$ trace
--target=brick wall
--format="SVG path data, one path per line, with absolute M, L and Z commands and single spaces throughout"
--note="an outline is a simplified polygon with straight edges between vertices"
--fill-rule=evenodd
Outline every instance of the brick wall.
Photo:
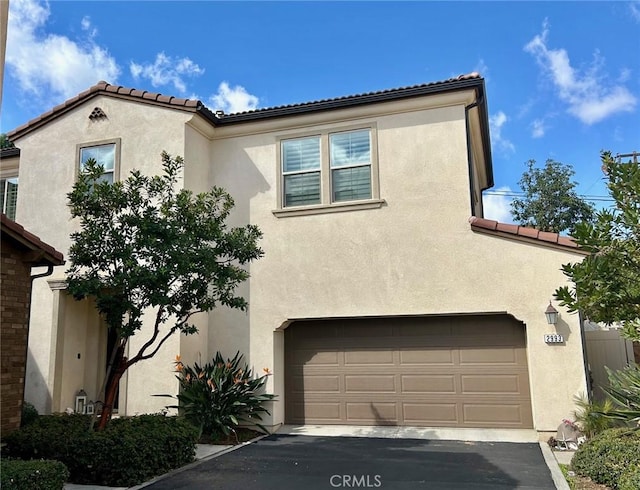
M 24 393 L 24 382 L 27 352 L 29 303 L 30 291 L 30 265 L 23 263 L 21 250 L 15 247 L 12 240 L 3 239 L 1 245 L 0 284 L 0 365 L 1 369 L 0 388 L 0 435 L 3 436 L 19 427 Z

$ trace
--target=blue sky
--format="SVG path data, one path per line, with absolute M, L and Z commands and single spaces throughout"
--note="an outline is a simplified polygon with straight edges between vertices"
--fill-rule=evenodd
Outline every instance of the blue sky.
M 232 112 L 315 100 L 441 80 L 478 70 L 486 79 L 491 126 L 495 187 L 485 198 L 487 217 L 509 222 L 509 192 L 519 191 L 517 183 L 529 158 L 542 165 L 548 157 L 574 166 L 579 193 L 590 196 L 606 195 L 598 152 L 604 148 L 620 154 L 640 150 L 640 1 L 576 2 L 171 2 L 65 1 L 11 0 L 0 131 L 7 132 L 100 81 L 201 100 L 211 108 Z

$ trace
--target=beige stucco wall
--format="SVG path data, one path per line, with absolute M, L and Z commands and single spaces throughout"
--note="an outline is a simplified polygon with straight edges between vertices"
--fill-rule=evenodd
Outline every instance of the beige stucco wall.
M 17 210 L 17 221 L 67 256 L 70 243 L 69 235 L 77 224 L 71 221 L 66 202 L 66 195 L 71 189 L 76 175 L 77 159 L 77 144 L 120 138 L 120 176 L 125 178 L 134 167 L 149 175 L 158 174 L 161 170 L 160 151 L 165 150 L 174 155 L 183 155 L 185 150 L 185 123 L 194 116 L 188 113 L 145 104 L 133 104 L 117 98 L 100 96 L 94 98 L 15 142 L 21 150 L 19 175 L 20 183 Z M 46 279 L 41 279 L 34 282 L 29 345 L 30 352 L 27 373 L 26 399 L 35 403 L 40 410 L 51 410 L 53 389 L 60 390 L 63 405 L 68 405 L 69 393 L 81 388 L 85 381 L 77 372 L 83 368 L 91 370 L 89 364 L 97 360 L 85 358 L 79 363 L 74 343 L 82 343 L 81 339 L 73 339 L 68 348 L 56 350 L 55 333 L 62 322 L 66 332 L 79 332 L 84 328 L 81 315 L 69 314 L 58 322 L 59 302 L 53 300 L 59 292 L 52 291 Z M 178 336 L 170 340 L 154 358 L 144 362 L 144 369 L 133 368 L 125 384 L 122 411 L 129 413 L 153 412 L 162 409 L 168 402 L 151 394 L 176 392 L 177 383 L 172 374 L 173 361 L 180 348 L 180 340 Z M 108 118 L 92 122 L 88 117 L 94 107 L 101 107 Z M 65 266 L 56 268 L 49 280 L 64 279 Z M 131 351 L 140 346 L 142 337 L 138 334 L 132 342 Z M 54 386 L 53 374 L 61 371 L 61 385 Z
M 468 222 L 470 211 L 467 142 L 465 132 L 465 106 L 474 99 L 464 92 L 215 128 L 206 131 L 185 113 L 100 97 L 17 142 L 23 149 L 20 171 L 19 221 L 66 254 L 71 223 L 66 219 L 65 195 L 74 180 L 76 143 L 122 137 L 122 177 L 133 163 L 147 173 L 158 174 L 160 150 L 186 156 L 185 187 L 201 192 L 216 184 L 227 189 L 237 202 L 229 225 L 257 224 L 265 234 L 261 244 L 266 256 L 250 265 L 251 278 L 239 291 L 251 302 L 247 313 L 221 308 L 195 319 L 202 332 L 197 336 L 173 338 L 155 358 L 131 368 L 127 382 L 126 414 L 156 411 L 167 403 L 150 395 L 177 392 L 172 361 L 179 352 L 187 362 L 209 360 L 218 349 L 229 356 L 240 350 L 259 374 L 265 366 L 274 371 L 267 388 L 279 395 L 268 424 L 284 421 L 284 347 L 282 330 L 290 320 L 310 318 L 481 313 L 508 313 L 526 324 L 535 428 L 552 431 L 574 409 L 572 396 L 586 390 L 578 318 L 562 311 L 558 330 L 567 340 L 566 345 L 544 345 L 543 334 L 555 332 L 542 315 L 555 288 L 565 282 L 559 265 L 581 257 L 572 253 L 473 232 Z M 386 203 L 380 208 L 301 216 L 276 217 L 278 179 L 277 140 L 310 131 L 359 126 L 376 126 L 380 196 Z M 45 282 L 35 288 L 32 324 L 33 378 L 50 379 L 53 294 Z M 102 107 L 110 119 L 91 125 L 86 118 L 95 105 Z M 31 398 L 38 397 L 41 387 L 31 380 Z M 57 268 L 56 277 L 62 277 L 64 268 Z M 142 339 L 132 341 L 132 350 Z
M 543 343 L 543 334 L 555 331 L 546 324 L 543 312 L 555 288 L 565 282 L 559 265 L 581 257 L 571 253 L 472 232 L 468 221 L 470 212 L 464 102 L 451 107 L 419 108 L 391 104 L 377 109 L 345 111 L 289 119 L 289 126 L 278 120 L 278 128 L 271 132 L 266 124 L 256 123 L 253 128 L 217 130 L 213 145 L 213 181 L 239 197 L 238 220 L 258 224 L 264 233 L 265 256 L 251 266 L 249 318 L 218 311 L 211 316 L 241 325 L 247 321 L 251 327 L 211 332 L 214 337 L 235 347 L 248 342 L 251 362 L 258 372 L 265 366 L 275 370 L 268 387 L 279 395 L 280 401 L 273 404 L 275 425 L 284 421 L 283 342 L 278 328 L 295 319 L 312 318 L 507 312 L 526 324 L 535 426 L 539 430 L 555 430 L 560 421 L 574 410 L 572 396 L 586 390 L 578 319 L 563 312 L 558 330 L 567 338 L 566 345 L 553 346 Z M 294 136 L 306 130 L 377 124 L 380 195 L 387 203 L 379 209 L 278 218 L 272 213 L 278 204 L 276 138 Z M 384 116 L 375 110 L 393 113 Z

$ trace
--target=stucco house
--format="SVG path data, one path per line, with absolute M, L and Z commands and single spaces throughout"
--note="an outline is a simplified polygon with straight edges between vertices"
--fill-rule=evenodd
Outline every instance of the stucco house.
M 20 151 L 17 220 L 64 252 L 75 224 L 70 218 L 65 199 L 85 158 L 96 155 L 105 165 L 109 179 L 123 179 L 134 167 L 147 174 L 159 174 L 162 149 L 186 159 L 182 185 L 197 192 L 221 185 L 236 199 L 231 225 L 256 224 L 262 229 L 264 257 L 250 266 L 251 277 L 240 290 L 250 303 L 248 314 L 221 308 L 198 317 L 199 335 L 173 337 L 154 358 L 132 367 L 120 384 L 119 414 L 160 411 L 166 401 L 151 395 L 178 391 L 171 364 L 178 353 L 184 362 L 207 361 L 218 349 L 229 356 L 240 350 L 256 370 L 271 369 L 268 390 L 277 394 L 267 426 L 288 423 L 527 429 L 552 432 L 574 409 L 574 396 L 587 391 L 580 318 L 561 309 L 557 325 L 548 325 L 544 313 L 555 288 L 566 283 L 560 265 L 584 257 L 570 238 L 483 219 L 482 191 L 493 185 L 486 91 L 483 78 L 476 72 L 447 80 L 408 87 L 232 114 L 211 111 L 199 101 L 181 99 L 101 82 L 8 134 Z M 83 388 L 91 399 L 98 399 L 109 339 L 90 302 L 76 302 L 65 293 L 64 267 L 57 267 L 52 277 L 35 284 L 30 334 L 31 361 L 27 373 L 27 399 L 43 411 L 60 411 L 73 406 L 74 395 Z

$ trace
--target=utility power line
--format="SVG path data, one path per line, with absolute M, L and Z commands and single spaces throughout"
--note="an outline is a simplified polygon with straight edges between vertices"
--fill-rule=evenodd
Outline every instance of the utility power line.
M 525 197 L 525 192 L 509 191 L 486 191 L 482 194 L 487 195 L 499 196 L 512 197 Z M 612 202 L 615 200 L 610 197 L 598 195 L 580 195 L 579 193 L 578 197 L 588 201 L 593 201 Z

